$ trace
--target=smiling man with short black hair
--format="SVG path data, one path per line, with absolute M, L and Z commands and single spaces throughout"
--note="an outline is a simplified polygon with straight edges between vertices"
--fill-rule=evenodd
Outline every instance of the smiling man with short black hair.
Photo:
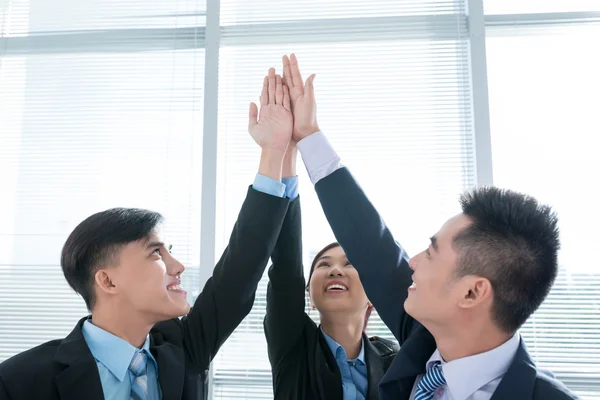
M 220 347 L 252 308 L 258 283 L 275 246 L 290 200 L 284 197 L 285 184 L 281 182 L 282 164 L 292 135 L 292 119 L 288 94 L 284 93 L 280 77 L 276 78 L 273 70 L 271 79 L 265 81 L 265 97 L 259 114 L 255 105 L 250 111 L 249 132 L 262 149 L 259 171 L 243 205 L 226 249 L 191 310 L 180 283 L 185 267 L 172 256 L 168 242 L 161 229 L 162 216 L 156 212 L 139 209 L 115 208 L 92 215 L 76 227 L 64 245 L 61 261 L 64 274 L 71 287 L 82 296 L 92 315 L 82 318 L 67 338 L 49 342 L 18 355 L 0 364 L 0 399 L 101 400 L 207 399 L 208 368 Z

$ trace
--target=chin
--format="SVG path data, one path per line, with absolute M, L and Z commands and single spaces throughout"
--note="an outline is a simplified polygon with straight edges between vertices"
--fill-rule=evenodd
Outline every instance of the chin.
M 174 303 L 170 305 L 167 309 L 163 309 L 162 316 L 161 320 L 165 321 L 187 315 L 189 312 L 191 307 L 190 307 L 189 303 L 185 302 L 186 303 Z
M 405 312 L 409 314 L 412 317 L 416 319 L 416 316 L 414 312 L 414 307 L 410 298 L 410 296 L 405 300 L 404 304 L 404 308 Z
M 346 303 L 342 302 L 333 302 L 329 303 L 327 302 L 318 306 L 317 309 L 321 312 L 333 313 L 342 312 L 351 312 L 360 308 L 351 304 Z
M 179 305 L 175 316 L 174 314 L 172 318 L 180 317 L 188 314 L 191 308 L 191 307 L 187 301 L 183 304 Z

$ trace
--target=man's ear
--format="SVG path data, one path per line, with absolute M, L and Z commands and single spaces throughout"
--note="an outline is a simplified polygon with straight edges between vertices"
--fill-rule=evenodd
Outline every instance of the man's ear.
M 484 302 L 490 301 L 493 295 L 493 290 L 490 281 L 486 278 L 476 276 L 464 277 L 463 296 L 459 302 L 459 307 L 466 309 L 475 307 Z
M 96 285 L 101 292 L 108 294 L 114 294 L 118 293 L 118 289 L 114 282 L 114 278 L 113 276 L 115 272 L 113 268 L 101 268 L 96 272 L 94 276 Z

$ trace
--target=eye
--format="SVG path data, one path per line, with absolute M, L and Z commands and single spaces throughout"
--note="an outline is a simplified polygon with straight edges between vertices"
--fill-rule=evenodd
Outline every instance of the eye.
M 153 250 L 152 254 L 160 255 L 160 248 L 157 248 Z
M 425 253 L 428 255 L 426 256 L 431 256 L 430 251 L 430 250 L 428 247 L 425 251 Z
M 325 267 L 329 267 L 329 264 L 326 262 L 322 262 L 318 264 L 317 267 L 318 268 Z

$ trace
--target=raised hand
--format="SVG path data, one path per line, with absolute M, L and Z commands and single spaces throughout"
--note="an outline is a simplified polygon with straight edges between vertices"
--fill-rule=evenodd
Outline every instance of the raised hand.
M 286 151 L 292 137 L 293 119 L 291 109 L 289 89 L 283 85 L 281 76 L 275 74 L 275 70 L 271 68 L 264 80 L 262 92 L 260 98 L 260 115 L 256 103 L 250 103 L 248 130 L 255 142 L 265 151 L 274 151 L 281 152 L 282 156 Z
M 303 82 L 296 56 L 292 53 L 291 56 L 283 56 L 284 86 L 289 88 L 290 99 L 294 118 L 293 135 L 293 140 L 300 141 L 311 134 L 320 130 L 318 126 L 316 115 L 316 105 L 313 82 L 315 77 L 313 73 L 305 82 Z

